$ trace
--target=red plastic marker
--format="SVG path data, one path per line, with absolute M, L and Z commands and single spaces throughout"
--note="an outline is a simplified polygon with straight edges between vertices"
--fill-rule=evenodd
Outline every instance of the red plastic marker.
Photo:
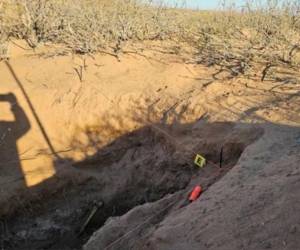
M 197 185 L 193 190 L 190 195 L 189 197 L 189 201 L 192 202 L 193 202 L 197 199 L 198 199 L 202 191 L 202 187 L 199 185 Z

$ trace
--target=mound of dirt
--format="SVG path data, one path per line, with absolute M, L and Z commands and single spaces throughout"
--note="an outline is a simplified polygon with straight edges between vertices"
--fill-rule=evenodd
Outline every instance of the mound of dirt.
M 87 250 L 110 249 L 226 249 L 291 249 L 297 249 L 299 245 L 299 216 L 294 212 L 299 210 L 300 204 L 296 190 L 300 188 L 299 169 L 299 150 L 300 144 L 294 139 L 300 136 L 298 128 L 274 126 L 266 124 L 261 126 L 266 132 L 260 139 L 245 150 L 237 165 L 222 178 L 207 189 L 197 201 L 187 206 L 182 206 L 182 202 L 194 185 L 190 185 L 182 192 L 178 192 L 156 202 L 143 205 L 135 208 L 123 216 L 114 218 L 106 222 L 104 226 L 93 235 L 83 249 Z M 201 172 L 193 179 L 192 184 L 205 183 L 205 175 Z M 235 133 L 239 139 L 254 135 L 259 129 L 254 130 L 248 130 L 249 134 L 244 137 L 242 133 Z M 213 167 L 207 166 L 207 170 Z

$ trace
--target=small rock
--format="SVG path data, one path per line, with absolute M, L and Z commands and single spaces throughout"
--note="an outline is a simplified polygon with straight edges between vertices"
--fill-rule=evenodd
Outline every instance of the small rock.
M 272 247 L 271 243 L 269 242 L 264 242 L 263 244 L 263 248 L 266 249 L 271 249 Z
M 289 231 L 291 234 L 295 234 L 297 231 L 297 227 L 296 226 L 292 226 Z
M 27 237 L 27 232 L 24 230 L 17 232 L 16 236 L 17 234 L 17 237 L 24 239 Z

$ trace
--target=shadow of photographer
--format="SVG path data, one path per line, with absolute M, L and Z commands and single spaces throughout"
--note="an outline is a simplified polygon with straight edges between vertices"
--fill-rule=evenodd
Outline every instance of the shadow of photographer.
M 29 131 L 31 127 L 29 120 L 22 107 L 20 106 L 16 97 L 13 93 L 8 93 L 6 94 L 0 94 L 0 102 L 8 103 L 10 105 L 10 109 L 14 119 L 13 121 L 0 120 L 0 166 L 1 176 L 7 178 L 8 182 L 19 180 L 24 178 L 21 165 L 20 156 L 20 152 L 18 152 L 17 141 Z

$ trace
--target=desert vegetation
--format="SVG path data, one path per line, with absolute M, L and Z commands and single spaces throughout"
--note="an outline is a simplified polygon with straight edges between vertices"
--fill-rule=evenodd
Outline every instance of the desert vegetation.
M 263 4 L 258 1 L 248 1 L 241 9 L 226 3 L 217 11 L 182 10 L 168 7 L 162 2 L 161 4 L 136 0 L 115 0 L 111 1 L 99 0 L 68 0 L 64 1 L 56 0 L 45 1 L 11 0 L 0 2 L 0 54 L 4 57 L 8 57 L 7 45 L 11 38 L 25 39 L 30 46 L 34 48 L 42 43 L 63 45 L 64 51 L 70 51 L 74 53 L 83 53 L 106 52 L 114 55 L 123 51 L 124 46 L 129 43 L 151 40 L 168 41 L 175 41 L 177 45 L 173 49 L 172 53 L 180 53 L 180 47 L 190 46 L 194 52 L 189 62 L 204 64 L 208 66 L 218 65 L 220 72 L 226 71 L 230 77 L 245 75 L 249 77 L 258 76 L 262 81 L 270 77 L 276 80 L 286 80 L 279 77 L 282 70 L 296 72 L 300 65 L 299 49 L 300 27 L 299 2 L 295 0 L 287 1 L 270 0 Z
M 170 38 L 171 33 L 176 32 L 176 23 L 166 9 L 162 7 L 155 8 L 149 4 L 142 4 L 134 0 L 128 0 L 124 1 L 118 0 L 109 1 L 97 0 L 90 0 L 86 1 L 74 0 L 61 1 L 57 0 L 45 1 L 13 1 L 3 1 L 1 8 L 1 32 L 2 42 L 10 37 L 14 37 L 26 39 L 30 46 L 35 47 L 42 42 L 50 42 L 63 44 L 68 48 L 77 53 L 90 53 L 113 46 L 115 50 L 120 49 L 123 41 L 136 40 L 144 40 L 165 39 Z

